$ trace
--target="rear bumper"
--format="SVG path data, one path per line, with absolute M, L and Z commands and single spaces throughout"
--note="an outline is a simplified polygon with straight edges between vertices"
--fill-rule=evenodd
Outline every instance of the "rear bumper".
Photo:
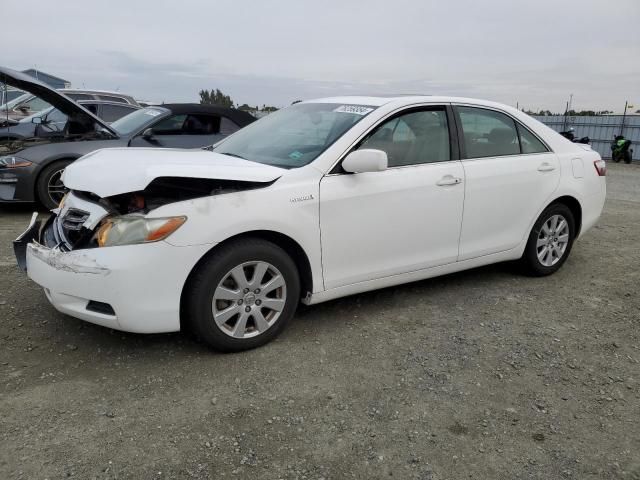
M 44 288 L 47 298 L 58 311 L 92 323 L 123 331 L 142 333 L 160 333 L 180 330 L 180 300 L 183 287 L 194 265 L 210 249 L 211 245 L 176 247 L 164 242 L 138 245 L 85 249 L 66 252 L 45 247 L 35 242 L 27 243 L 25 256 L 28 276 Z M 112 310 L 101 308 L 94 308 L 96 304 L 107 304 Z
M 581 236 L 594 226 L 599 219 L 602 213 L 606 199 L 606 186 L 605 177 L 601 177 L 601 185 L 596 193 L 586 196 L 582 200 L 582 224 L 579 236 Z

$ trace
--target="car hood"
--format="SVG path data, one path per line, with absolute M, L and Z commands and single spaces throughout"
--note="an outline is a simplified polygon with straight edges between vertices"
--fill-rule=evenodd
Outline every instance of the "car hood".
M 91 192 L 103 198 L 143 190 L 156 178 L 176 177 L 243 181 L 269 183 L 281 177 L 287 170 L 282 168 L 266 165 L 205 150 L 164 149 L 150 148 L 110 148 L 95 151 L 83 157 L 67 167 L 64 172 L 63 181 L 66 187 L 72 190 Z
M 32 94 L 39 97 L 65 114 L 69 116 L 75 114 L 82 114 L 88 116 L 101 127 L 115 135 L 117 133 L 100 119 L 89 111 L 61 93 L 30 76 L 20 72 L 4 67 L 0 67 L 0 82 Z

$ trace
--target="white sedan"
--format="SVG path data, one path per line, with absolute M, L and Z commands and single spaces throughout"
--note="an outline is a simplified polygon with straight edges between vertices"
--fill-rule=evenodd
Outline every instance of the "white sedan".
M 276 337 L 292 318 L 299 302 L 313 304 L 348 295 L 509 260 L 519 260 L 532 275 L 549 275 L 565 263 L 575 240 L 598 221 L 605 199 L 605 162 L 587 146 L 573 143 L 515 108 L 485 101 L 452 97 L 400 96 L 396 97 L 340 97 L 301 102 L 263 118 L 207 150 L 107 149 L 91 153 L 66 168 L 63 181 L 71 191 L 43 226 L 36 220 L 15 243 L 16 257 L 58 311 L 101 325 L 130 332 L 169 332 L 189 328 L 217 350 L 236 351 L 256 347 Z

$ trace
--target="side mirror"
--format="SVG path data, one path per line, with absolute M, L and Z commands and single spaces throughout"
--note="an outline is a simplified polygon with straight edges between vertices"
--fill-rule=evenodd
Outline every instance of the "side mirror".
M 43 118 L 41 117 L 36 116 L 31 119 L 31 123 L 38 125 L 45 123 L 43 120 Z
M 346 171 L 352 173 L 358 173 L 382 171 L 387 169 L 388 165 L 388 159 L 385 151 L 374 149 L 363 149 L 354 151 L 348 154 L 342 163 L 342 168 Z
M 143 131 L 142 136 L 144 139 L 149 140 L 153 139 L 154 135 L 154 132 L 152 128 L 148 128 Z

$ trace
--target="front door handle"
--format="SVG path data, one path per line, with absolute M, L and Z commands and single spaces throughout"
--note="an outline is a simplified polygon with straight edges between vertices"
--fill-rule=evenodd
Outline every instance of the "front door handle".
M 549 172 L 555 170 L 555 167 L 552 165 L 546 162 L 544 162 L 538 167 L 538 171 L 543 172 Z
M 438 181 L 436 183 L 437 186 L 448 186 L 457 185 L 461 183 L 463 179 L 450 175 L 446 175 L 443 177 Z

